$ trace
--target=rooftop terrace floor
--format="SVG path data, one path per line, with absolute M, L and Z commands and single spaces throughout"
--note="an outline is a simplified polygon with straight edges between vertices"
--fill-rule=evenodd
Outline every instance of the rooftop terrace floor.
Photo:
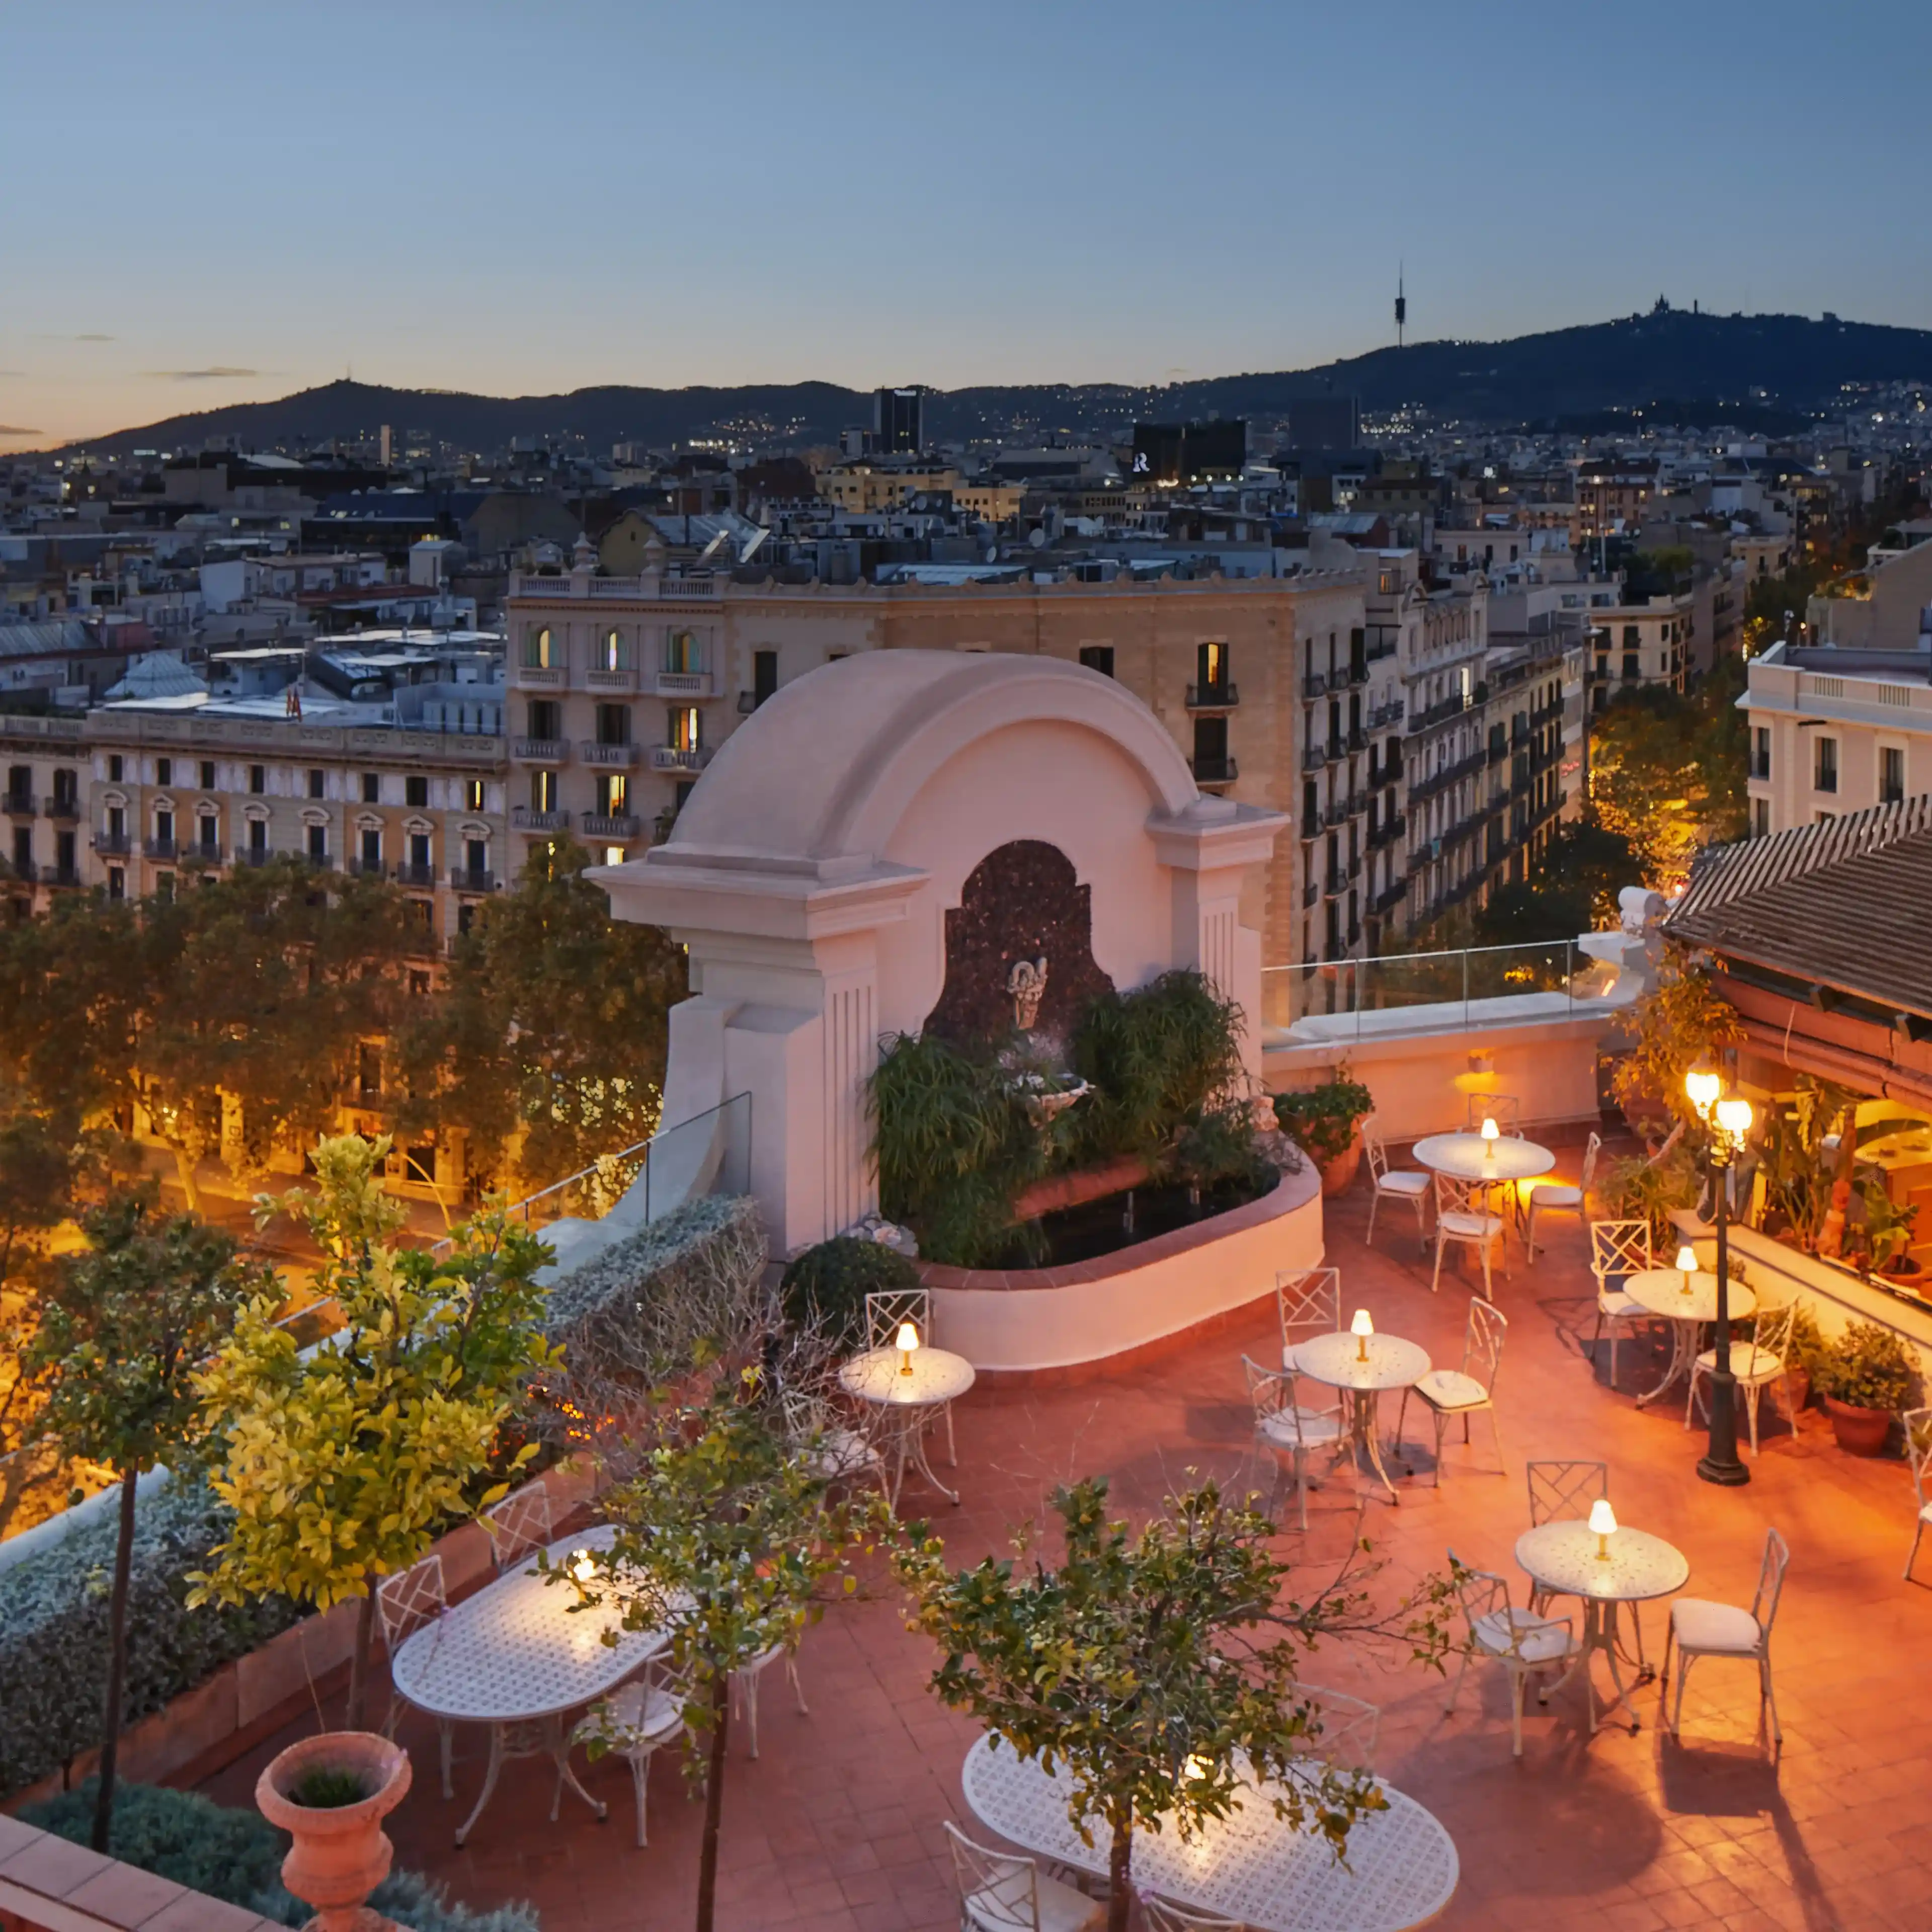
M 1451 1440 L 1445 1484 L 1432 1486 L 1425 1444 L 1396 1506 L 1370 1501 L 1361 1526 L 1388 1563 L 1387 1588 L 1457 1553 L 1524 1586 L 1512 1546 L 1527 1522 L 1523 1461 L 1533 1456 L 1606 1458 L 1618 1520 L 1667 1536 L 1690 1558 L 1689 1593 L 1748 1604 L 1768 1523 L 1784 1531 L 1793 1557 L 1772 1650 L 1784 1740 L 1777 1762 L 1757 1736 L 1754 1674 L 1748 1665 L 1706 1660 L 1690 1678 L 1680 1744 L 1658 1726 L 1655 1685 L 1636 1694 L 1642 1729 L 1588 1731 L 1580 1683 L 1526 1713 L 1525 1756 L 1511 1760 L 1507 1685 L 1500 1670 L 1473 1664 L 1455 1714 L 1444 1715 L 1444 1682 L 1412 1664 L 1380 1665 L 1338 1648 L 1314 1660 L 1310 1679 L 1370 1697 L 1384 1710 L 1377 1770 L 1435 1811 L 1456 1840 L 1462 1878 L 1442 1927 L 1632 1932 L 1667 1928 L 1912 1928 L 1932 1923 L 1932 1788 L 1926 1742 L 1932 1697 L 1932 1553 L 1918 1585 L 1900 1579 L 1913 1508 L 1904 1466 L 1840 1454 L 1822 1414 L 1771 1424 L 1748 1488 L 1714 1489 L 1693 1473 L 1702 1438 L 1683 1429 L 1682 1398 L 1639 1411 L 1628 1392 L 1655 1380 L 1660 1358 L 1626 1348 L 1616 1394 L 1580 1352 L 1594 1320 L 1583 1237 L 1574 1220 L 1549 1219 L 1547 1252 L 1528 1267 L 1517 1246 L 1498 1298 L 1511 1324 L 1499 1384 L 1505 1474 L 1480 1420 L 1470 1449 Z M 958 1924 L 941 1820 L 977 1828 L 962 1804 L 958 1772 L 976 1726 L 942 1708 L 924 1686 L 932 1656 L 887 1595 L 838 1605 L 806 1640 L 800 1664 L 812 1714 L 800 1714 L 777 1673 L 766 1684 L 758 1762 L 736 1734 L 725 1793 L 720 1926 L 806 1932 L 906 1932 Z M 1265 1355 L 1276 1333 L 1270 1304 L 1153 1364 L 1081 1386 L 976 1390 L 956 1410 L 964 1506 L 937 1502 L 934 1523 L 962 1563 L 999 1548 L 1057 1480 L 1103 1471 L 1126 1512 L 1149 1508 L 1190 1468 L 1238 1478 L 1250 1435 L 1240 1354 Z M 513 1762 L 466 1850 L 451 1841 L 482 1777 L 481 1736 L 460 1737 L 454 1804 L 436 1793 L 433 1727 L 411 1714 L 400 1732 L 419 1765 L 416 1787 L 389 1824 L 400 1863 L 429 1870 L 473 1906 L 529 1898 L 550 1932 L 684 1928 L 692 1922 L 700 1808 L 686 1801 L 674 1754 L 652 1766 L 650 1846 L 634 1846 L 628 1770 L 608 1760 L 584 1774 L 611 1811 L 600 1825 L 572 1797 L 552 1827 L 548 1766 Z M 1459 1360 L 1468 1285 L 1460 1276 L 1434 1297 L 1405 1215 L 1388 1215 L 1366 1248 L 1366 1177 L 1329 1212 L 1329 1258 L 1342 1267 L 1345 1309 L 1366 1305 L 1378 1328 L 1420 1341 L 1439 1366 Z M 1358 1492 L 1344 1473 L 1311 1497 L 1311 1529 L 1282 1546 L 1318 1568 L 1335 1564 L 1358 1526 Z M 208 1781 L 212 1796 L 247 1804 L 257 1771 L 294 1729 Z M 1653 1662 L 1663 1647 L 1664 1607 L 1647 1608 L 1644 1630 Z

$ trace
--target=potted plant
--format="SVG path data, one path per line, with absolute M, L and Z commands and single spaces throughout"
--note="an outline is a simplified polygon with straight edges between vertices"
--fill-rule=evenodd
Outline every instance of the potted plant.
M 1274 1096 L 1275 1114 L 1282 1129 L 1314 1160 L 1322 1175 L 1322 1192 L 1325 1198 L 1342 1193 L 1353 1183 L 1360 1163 L 1360 1124 L 1373 1110 L 1375 1102 L 1370 1089 L 1350 1076 L 1346 1062 L 1336 1068 L 1328 1082 L 1312 1088 L 1279 1094 Z
M 1824 1342 L 1809 1305 L 1800 1303 L 1793 1312 L 1786 1356 L 1786 1381 L 1794 1418 L 1808 1406 L 1816 1378 L 1816 1367 L 1824 1350 Z
M 278 1754 L 259 1777 L 256 1793 L 257 1805 L 268 1822 L 290 1832 L 294 1842 L 282 1865 L 283 1882 L 293 1895 L 316 1907 L 318 1932 L 357 1932 L 366 1898 L 388 1876 L 394 1850 L 382 1823 L 410 1788 L 411 1767 L 406 1751 L 386 1738 L 368 1732 L 332 1732 L 301 1740 Z
M 1873 1271 L 1894 1280 L 1910 1280 L 1921 1274 L 1920 1264 L 1907 1252 L 1916 1234 L 1916 1211 L 1912 1206 L 1894 1202 L 1880 1177 L 1864 1187 L 1866 1236 L 1870 1251 L 1870 1266 Z
M 1874 1456 L 1883 1450 L 1893 1415 L 1909 1404 L 1917 1366 L 1900 1336 L 1874 1323 L 1854 1322 L 1822 1351 L 1814 1370 L 1816 1381 L 1840 1448 L 1852 1455 Z

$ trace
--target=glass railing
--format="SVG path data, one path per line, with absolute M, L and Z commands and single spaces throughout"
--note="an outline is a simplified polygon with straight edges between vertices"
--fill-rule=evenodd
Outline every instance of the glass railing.
M 1547 1018 L 1600 1004 L 1615 970 L 1585 953 L 1574 940 L 1384 956 L 1264 969 L 1262 1016 L 1264 1040 L 1279 1042 L 1294 1029 L 1311 1041 L 1504 1023 L 1513 1018 Z

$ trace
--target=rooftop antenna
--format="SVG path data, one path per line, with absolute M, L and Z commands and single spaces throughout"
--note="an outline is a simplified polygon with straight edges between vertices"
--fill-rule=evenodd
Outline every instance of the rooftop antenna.
M 1398 349 L 1402 347 L 1406 316 L 1406 304 L 1404 288 L 1403 266 L 1399 260 L 1398 292 L 1394 304 L 1394 316 L 1398 333 Z

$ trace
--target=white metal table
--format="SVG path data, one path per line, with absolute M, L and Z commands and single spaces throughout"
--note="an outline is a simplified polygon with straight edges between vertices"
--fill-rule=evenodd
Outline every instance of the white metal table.
M 956 1506 L 960 1496 L 939 1480 L 927 1456 L 924 1438 L 934 1412 L 970 1391 L 976 1377 L 973 1366 L 966 1358 L 944 1349 L 923 1345 L 908 1354 L 894 1348 L 874 1348 L 846 1362 L 838 1372 L 840 1385 L 848 1394 L 878 1410 L 885 1424 L 894 1464 L 890 1501 L 895 1508 L 908 1462 Z
M 1700 1270 L 1690 1274 L 1688 1286 L 1683 1271 L 1672 1268 L 1653 1268 L 1631 1274 L 1624 1280 L 1624 1292 L 1649 1312 L 1667 1320 L 1672 1326 L 1672 1354 L 1666 1374 L 1657 1387 L 1636 1397 L 1637 1406 L 1645 1406 L 1661 1396 L 1678 1379 L 1689 1380 L 1697 1354 L 1702 1328 L 1717 1320 L 1715 1274 Z M 1729 1283 L 1728 1314 L 1733 1319 L 1747 1318 L 1756 1312 L 1756 1296 L 1744 1283 L 1734 1279 Z
M 1226 1820 L 1210 1821 L 1190 1840 L 1172 1826 L 1136 1834 L 1132 1876 L 1138 1886 L 1241 1922 L 1263 1932 L 1410 1932 L 1437 1918 L 1449 1904 L 1460 1875 L 1456 1848 L 1443 1825 L 1416 1801 L 1382 1782 L 1388 1810 L 1364 1815 L 1350 1830 L 1344 1865 L 1318 1834 L 1296 1830 L 1274 1814 L 1269 1787 L 1261 1786 Z M 1048 1775 L 1036 1760 L 1021 1760 L 1010 1746 L 988 1736 L 976 1743 L 966 1758 L 962 1779 L 967 1804 L 982 1823 L 1007 1841 L 1048 1860 L 1104 1877 L 1108 1871 L 1109 1839 L 1104 1825 L 1092 1824 L 1093 1844 L 1084 1843 L 1069 1816 L 1073 1780 L 1063 1768 Z
M 532 1556 L 405 1640 L 391 1660 L 393 1687 L 412 1705 L 436 1718 L 490 1725 L 492 1738 L 485 1782 L 474 1807 L 454 1836 L 461 1846 L 493 1794 L 503 1762 L 518 1756 L 548 1755 L 556 1767 L 558 1798 L 566 1784 L 603 1818 L 607 1808 L 585 1790 L 569 1766 L 567 1717 L 614 1690 L 668 1645 L 668 1630 L 623 1632 L 619 1611 L 610 1606 L 572 1611 L 580 1599 L 568 1583 L 549 1582 L 534 1570 Z M 616 1532 L 605 1525 L 552 1543 L 548 1550 L 552 1563 L 563 1563 L 576 1549 L 609 1546 Z M 605 1630 L 616 1631 L 614 1646 L 603 1642 Z
M 1605 1655 L 1617 1694 L 1603 1708 L 1605 1716 L 1628 1698 L 1618 1664 L 1618 1605 L 1640 1604 L 1681 1590 L 1689 1574 L 1688 1561 L 1673 1544 L 1649 1533 L 1622 1526 L 1600 1539 L 1583 1520 L 1556 1519 L 1525 1531 L 1516 1543 L 1516 1560 L 1538 1585 L 1552 1594 L 1576 1595 L 1582 1602 L 1584 1618 L 1582 1646 L 1556 1688 L 1580 1670 L 1584 1676 L 1590 1730 L 1597 1729 L 1598 1714 L 1589 1660 L 1593 1649 Z M 1654 1675 L 1640 1660 L 1639 1683 Z M 1628 1728 L 1634 1735 L 1640 1724 L 1632 1712 Z
M 1466 1180 L 1505 1184 L 1545 1176 L 1553 1170 L 1556 1161 L 1552 1151 L 1538 1143 L 1509 1136 L 1502 1136 L 1490 1142 L 1478 1133 L 1460 1132 L 1426 1136 L 1413 1143 L 1413 1156 L 1424 1167 Z
M 1342 1392 L 1348 1406 L 1349 1427 L 1347 1438 L 1336 1456 L 1357 1459 L 1364 1454 L 1393 1504 L 1400 1498 L 1383 1462 L 1376 1426 L 1381 1392 L 1409 1388 L 1430 1372 L 1430 1358 L 1420 1346 L 1398 1336 L 1377 1334 L 1363 1338 L 1346 1331 L 1337 1331 L 1296 1344 L 1296 1372 Z

